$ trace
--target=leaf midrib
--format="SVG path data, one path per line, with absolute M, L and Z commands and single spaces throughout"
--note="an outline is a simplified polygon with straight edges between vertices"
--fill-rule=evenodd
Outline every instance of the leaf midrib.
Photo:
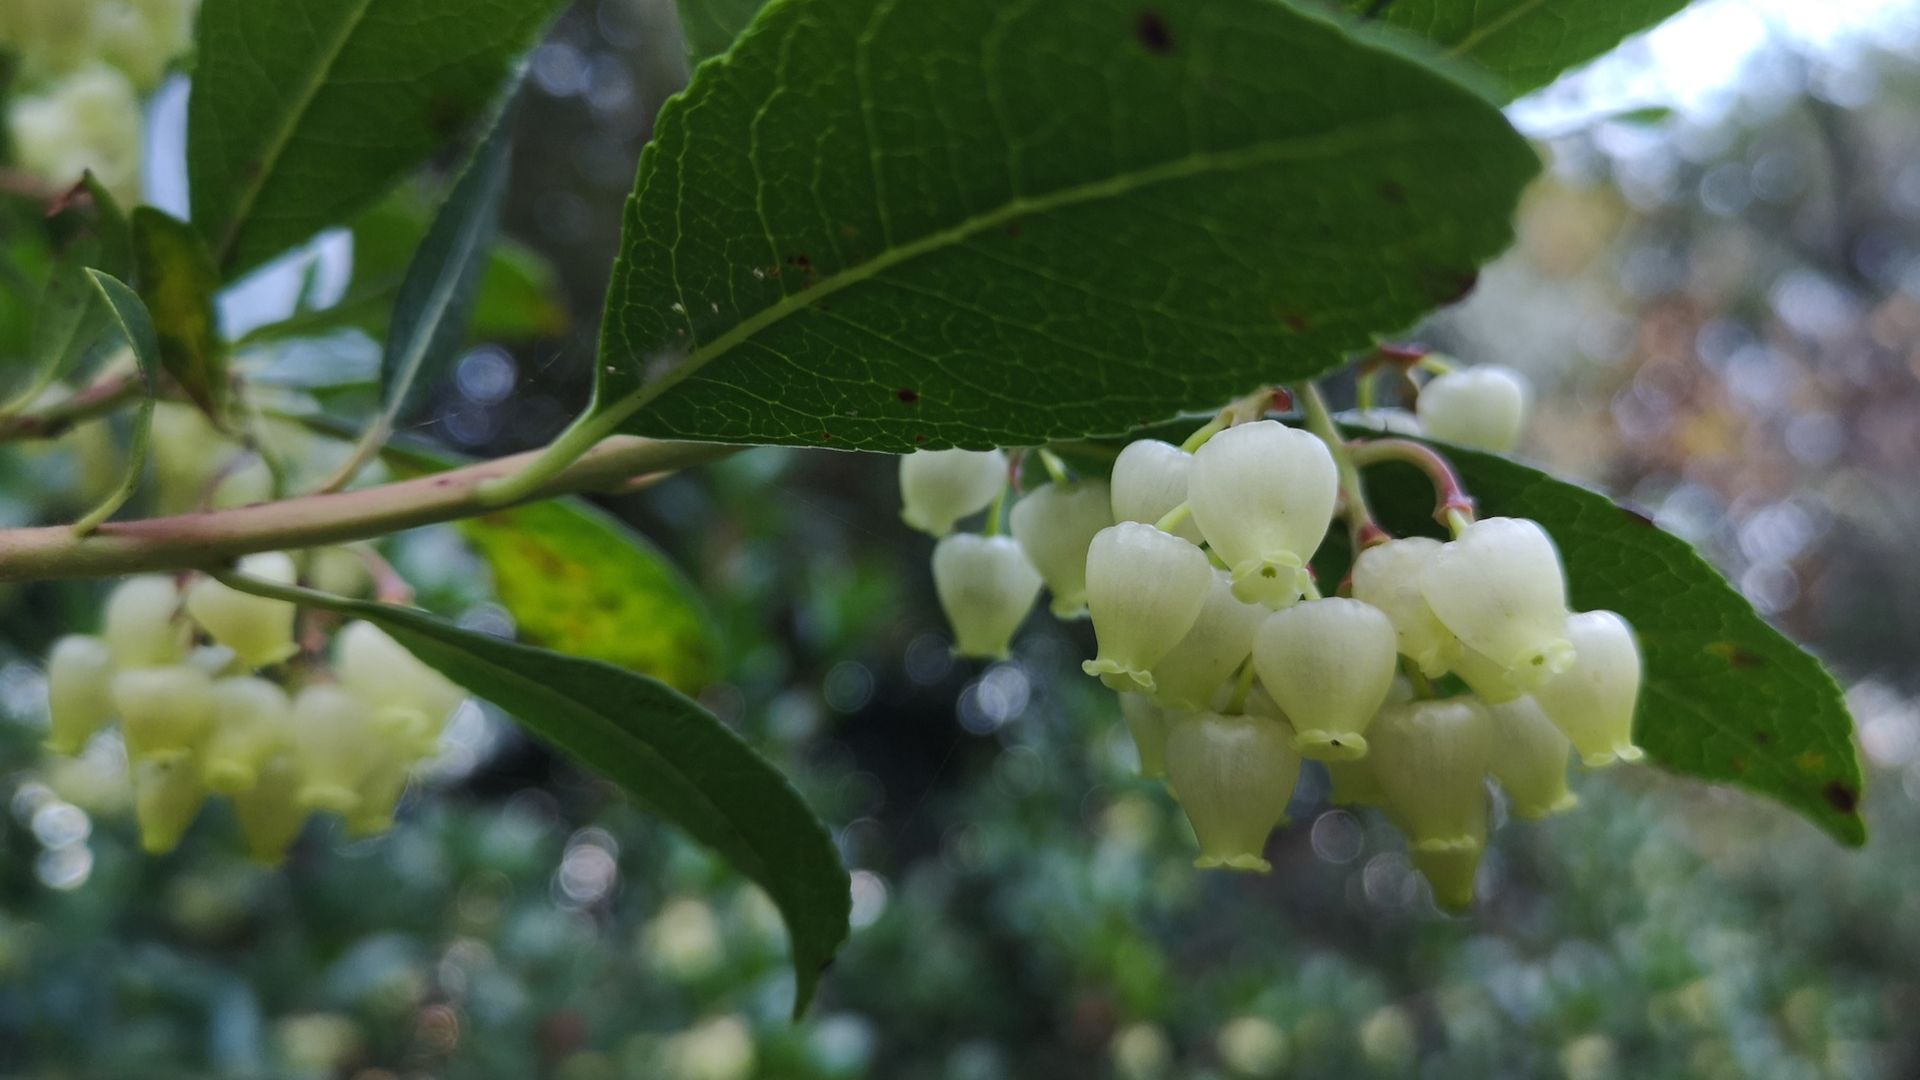
M 284 114 L 286 122 L 278 131 L 265 153 L 252 182 L 243 188 L 224 229 L 215 253 L 217 261 L 223 265 L 227 262 L 248 217 L 299 125 L 357 29 L 364 20 L 374 0 L 358 0 L 358 5 L 343 21 L 339 34 L 323 52 L 310 72 L 310 77 L 292 108 Z
M 1002 227 L 1026 216 L 1123 196 L 1159 184 L 1286 161 L 1312 159 L 1372 144 L 1376 140 L 1421 130 L 1416 114 L 1397 114 L 1382 122 L 1304 138 L 1255 142 L 1232 150 L 1194 152 L 1142 169 L 1067 187 L 1040 196 L 1015 196 L 1002 205 L 890 249 L 795 292 L 741 320 L 710 342 L 695 347 L 673 368 L 605 409 L 598 422 L 609 429 L 698 372 L 707 364 L 771 326 L 825 298 L 918 257 L 962 244 L 976 235 Z
M 1464 56 L 1488 38 L 1504 29 L 1516 20 L 1539 8 L 1547 0 L 1523 0 L 1502 14 L 1484 25 L 1475 28 L 1449 51 L 1449 55 Z

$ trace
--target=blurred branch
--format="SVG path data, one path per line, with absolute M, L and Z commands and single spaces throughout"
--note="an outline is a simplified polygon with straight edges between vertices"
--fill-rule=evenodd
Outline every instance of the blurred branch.
M 481 486 L 520 472 L 542 452 L 533 451 L 408 480 L 354 491 L 320 494 L 239 508 L 106 524 L 87 537 L 76 537 L 66 525 L 0 530 L 0 582 L 115 576 L 141 572 L 217 568 L 242 555 L 348 542 L 487 513 L 500 507 L 478 499 Z M 671 471 L 728 456 L 743 448 L 721 444 L 657 441 L 631 436 L 615 436 L 602 441 L 518 502 L 536 501 L 567 494 L 620 489 L 639 477 Z
M 0 443 L 52 438 L 57 437 L 79 423 L 109 414 L 125 404 L 139 399 L 144 390 L 143 378 L 137 370 L 105 376 L 60 401 L 37 410 L 8 416 L 0 416 Z

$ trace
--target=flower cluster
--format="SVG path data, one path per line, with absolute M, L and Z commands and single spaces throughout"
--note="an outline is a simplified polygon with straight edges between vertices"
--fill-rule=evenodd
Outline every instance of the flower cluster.
M 139 191 L 142 131 L 141 98 L 158 84 L 171 63 L 188 50 L 198 0 L 9 0 L 0 10 L 0 52 L 13 52 L 20 62 L 20 79 L 4 118 L 17 164 L 51 184 L 65 186 L 76 182 L 90 169 L 113 194 L 129 202 Z
M 330 665 L 295 640 L 297 610 L 292 604 L 235 590 L 211 577 L 131 577 L 110 593 L 99 634 L 62 637 L 47 661 L 51 750 L 78 755 L 99 731 L 117 721 L 128 757 L 142 842 L 148 852 L 165 853 L 178 843 L 210 793 L 229 796 L 252 856 L 269 863 L 280 859 L 312 812 L 339 814 L 354 836 L 387 830 L 413 766 L 436 750 L 442 728 L 465 694 L 369 622 L 349 622 L 332 637 Z M 242 559 L 240 571 L 256 578 L 292 585 L 297 575 L 293 558 L 281 552 Z
M 932 557 L 935 582 L 961 656 L 1000 657 L 1045 584 L 1057 617 L 1091 616 L 1098 652 L 1082 668 L 1117 692 L 1146 776 L 1165 778 L 1190 820 L 1201 850 L 1195 865 L 1265 871 L 1266 837 L 1284 818 L 1305 758 L 1326 763 L 1337 803 L 1374 805 L 1400 826 L 1441 904 L 1468 905 L 1490 820 L 1487 779 L 1497 780 L 1519 817 L 1540 817 L 1572 806 L 1565 773 L 1574 752 L 1591 768 L 1641 757 L 1631 735 L 1642 664 L 1627 621 L 1610 611 L 1571 612 L 1560 553 L 1537 522 L 1505 516 L 1474 520 L 1465 503 L 1447 506 L 1453 539 L 1391 538 L 1368 521 L 1353 530 L 1361 549 L 1338 595 L 1322 596 L 1310 566 L 1338 512 L 1355 510 L 1341 492 L 1340 441 L 1271 420 L 1224 415 L 1182 447 L 1143 438 L 1120 451 L 1108 482 L 1056 479 L 1019 499 L 1008 515 L 1012 536 L 949 533 L 954 522 L 1008 497 L 1008 459 L 1000 451 L 923 451 L 902 459 L 901 476 L 907 521 L 943 536 Z M 1431 380 L 1451 403 L 1430 411 L 1460 441 L 1486 445 L 1489 423 L 1510 444 L 1524 400 L 1503 377 L 1474 382 L 1466 370 Z

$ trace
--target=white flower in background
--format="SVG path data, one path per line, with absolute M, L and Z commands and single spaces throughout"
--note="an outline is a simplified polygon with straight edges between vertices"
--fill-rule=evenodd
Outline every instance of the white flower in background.
M 900 456 L 899 465 L 903 520 L 912 527 L 936 537 L 945 537 L 959 519 L 987 509 L 1008 481 L 1008 461 L 1000 450 L 980 451 L 949 449 L 915 452 Z
M 1567 615 L 1566 583 L 1560 557 L 1551 539 L 1537 523 L 1523 519 L 1496 517 L 1473 522 L 1455 539 L 1430 556 L 1420 576 L 1420 588 L 1434 614 L 1465 645 L 1512 672 L 1515 684 L 1529 690 L 1550 675 L 1564 671 L 1573 658 L 1573 648 L 1564 635 Z
M 260 767 L 256 781 L 250 788 L 230 796 L 235 816 L 251 858 L 264 864 L 276 864 L 283 859 L 311 812 L 298 798 L 303 779 L 297 755 L 291 751 L 284 751 L 267 759 Z
M 1420 588 L 1420 575 L 1429 561 L 1442 547 L 1441 542 L 1424 536 L 1390 540 L 1365 549 L 1356 561 L 1352 571 L 1352 598 L 1377 607 L 1390 621 L 1396 634 L 1398 651 L 1413 660 L 1430 679 L 1446 674 L 1460 649 L 1459 642 L 1433 612 Z
M 229 795 L 250 789 L 259 781 L 262 768 L 271 757 L 292 747 L 292 707 L 286 692 L 278 685 L 262 678 L 243 676 L 216 680 L 212 685 L 213 725 L 201 755 L 203 777 L 210 790 Z
M 1336 597 L 1304 602 L 1271 615 L 1258 630 L 1253 647 L 1254 664 L 1264 687 L 1295 728 L 1294 747 L 1305 756 L 1320 759 L 1352 759 L 1366 755 L 1368 743 L 1363 734 L 1389 695 L 1398 668 L 1394 626 L 1380 610 L 1357 600 Z
M 1212 568 L 1202 551 L 1185 540 L 1146 524 L 1128 521 L 1103 529 L 1090 544 L 1087 575 L 1088 603 L 1098 643 L 1097 658 L 1083 663 L 1082 669 L 1115 690 L 1154 690 L 1156 685 L 1151 671 L 1192 629 L 1206 603 Z
M 1095 534 L 1114 522 L 1110 507 L 1110 489 L 1106 483 L 1090 480 L 1067 483 L 1050 483 L 1024 496 L 1014 506 L 1009 517 L 1009 530 L 1051 593 L 1051 614 L 1063 619 L 1085 615 L 1087 551 Z
M 1268 419 L 1226 429 L 1215 435 L 1196 451 L 1187 494 L 1194 519 L 1210 546 L 1232 571 L 1236 593 L 1244 600 L 1281 608 L 1294 602 L 1312 583 L 1305 566 L 1326 534 L 1337 499 L 1337 471 L 1326 445 L 1316 436 Z
M 1140 763 L 1139 772 L 1143 778 L 1158 778 L 1166 775 L 1165 752 L 1167 733 L 1167 713 L 1145 693 L 1123 692 L 1118 695 L 1123 720 L 1136 747 Z
M 169 760 L 141 760 L 130 764 L 135 812 L 143 851 L 157 856 L 172 851 L 190 827 L 207 795 L 196 761 L 183 757 Z
M 1262 606 L 1243 602 L 1233 594 L 1231 577 L 1223 571 L 1214 570 L 1204 605 L 1191 631 L 1151 669 L 1155 684 L 1154 699 L 1162 705 L 1192 710 L 1210 708 L 1217 692 L 1251 652 L 1255 635 L 1270 612 Z
M 1424 700 L 1386 706 L 1370 726 L 1370 754 L 1374 774 L 1396 820 L 1408 835 L 1410 849 L 1439 851 L 1478 849 L 1485 835 L 1486 793 L 1484 782 L 1492 754 L 1492 735 L 1485 705 L 1469 696 L 1438 700 Z
M 1570 741 L 1531 697 L 1522 697 L 1514 701 L 1488 706 L 1493 751 L 1489 771 L 1509 797 L 1515 816 L 1531 819 L 1543 817 L 1572 808 L 1578 801 L 1567 785 L 1567 771 L 1571 753 Z
M 1266 717 L 1225 715 L 1209 711 L 1170 714 L 1165 757 L 1169 781 L 1194 830 L 1201 852 L 1194 865 L 1201 868 L 1225 868 L 1265 872 L 1271 867 L 1262 855 L 1269 833 L 1282 821 L 1300 772 L 1300 757 L 1292 748 L 1288 727 Z
M 112 654 L 105 641 L 97 637 L 77 634 L 64 636 L 55 643 L 47 662 L 50 729 L 48 747 L 55 752 L 70 755 L 80 753 L 95 733 L 114 718 L 114 710 L 111 696 Z
M 370 710 L 373 725 L 395 736 L 399 743 L 413 746 L 419 755 L 433 751 L 446 720 L 466 697 L 464 690 L 418 659 L 382 629 L 370 623 L 356 620 L 344 626 L 334 639 L 334 666 L 341 683 Z
M 379 739 L 367 706 L 341 686 L 316 683 L 300 690 L 293 702 L 293 740 L 303 776 L 297 800 L 308 809 L 351 815 L 361 803 L 360 787 L 380 756 L 388 751 Z
M 1543 683 L 1534 693 L 1542 709 L 1566 734 L 1589 767 L 1641 760 L 1644 754 L 1633 742 L 1633 720 L 1642 678 L 1642 661 L 1634 632 L 1624 618 L 1610 611 L 1592 611 L 1572 615 L 1565 622 L 1565 635 L 1572 643 L 1575 657 L 1570 668 Z
M 1526 380 L 1517 372 L 1504 366 L 1489 364 L 1460 369 L 1435 377 L 1421 389 L 1416 404 L 1418 418 L 1428 436 L 1465 447 L 1503 453 L 1514 449 L 1525 426 L 1530 392 Z
M 1420 420 L 1414 413 L 1402 408 L 1388 407 L 1377 407 L 1364 410 L 1351 410 L 1337 414 L 1336 419 L 1344 424 L 1385 434 L 1419 436 L 1427 434 Z
M 997 659 L 1006 657 L 1013 636 L 1030 611 L 1042 585 L 1041 576 L 1029 563 L 1019 544 L 1012 537 L 954 533 L 940 540 L 932 555 L 932 569 L 937 595 L 955 637 L 954 653 L 966 657 Z
M 1282 1076 L 1290 1056 L 1290 1042 L 1286 1031 L 1276 1023 L 1260 1016 L 1241 1016 L 1228 1021 L 1216 1032 L 1215 1043 L 1219 1057 L 1232 1076 L 1253 1080 Z
M 126 73 L 141 88 L 150 89 L 158 85 L 172 61 L 186 53 L 191 45 L 193 21 L 199 4 L 197 0 L 92 0 L 95 8 L 92 32 L 95 47 L 104 58 Z
M 121 719 L 128 755 L 131 761 L 167 761 L 190 757 L 210 730 L 213 720 L 212 680 L 205 672 L 184 663 L 164 666 L 120 669 L 112 676 L 111 689 L 114 706 Z
M 141 575 L 126 579 L 111 592 L 105 607 L 103 636 L 112 654 L 114 665 L 125 668 L 166 665 L 179 661 L 187 654 L 189 629 L 176 618 L 180 603 L 179 592 L 172 577 L 165 575 Z
M 1194 459 L 1192 454 L 1161 440 L 1141 439 L 1129 443 L 1116 458 L 1110 478 L 1112 515 L 1115 521 L 1132 521 L 1153 525 L 1188 500 L 1188 486 Z M 1170 531 L 1197 546 L 1204 542 L 1197 523 L 1189 515 Z
M 17 98 L 7 111 L 8 126 L 17 164 L 51 184 L 61 186 L 75 184 L 89 170 L 120 202 L 136 202 L 140 192 L 142 117 L 137 89 L 128 77 L 112 67 L 97 64 L 73 72 L 33 94 Z
M 293 636 L 297 610 L 294 604 L 235 590 L 210 577 L 201 577 L 188 588 L 185 600 L 185 612 L 218 643 L 232 649 L 235 655 L 251 669 L 278 664 L 299 652 Z M 268 552 L 243 557 L 238 564 L 239 573 L 278 584 L 293 585 L 298 577 L 292 558 L 283 552 Z
M 729 1015 L 706 1020 L 666 1041 L 664 1053 L 669 1074 L 676 1080 L 746 1080 L 755 1073 L 757 1053 L 752 1031 L 741 1017 Z

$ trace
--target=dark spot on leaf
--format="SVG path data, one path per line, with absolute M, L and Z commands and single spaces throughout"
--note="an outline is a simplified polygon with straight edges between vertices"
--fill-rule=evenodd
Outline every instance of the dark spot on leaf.
M 849 225 L 844 225 L 839 228 L 839 234 L 844 238 L 853 238 L 859 234 L 859 230 L 853 226 Z
M 927 436 L 923 435 L 915 435 L 913 440 L 917 443 L 925 443 L 927 440 Z
M 1842 814 L 1853 814 L 1858 807 L 1858 791 L 1837 780 L 1824 785 L 1822 795 L 1829 805 Z
M 1397 181 L 1389 180 L 1382 183 L 1378 189 L 1380 197 L 1386 202 L 1396 205 L 1404 205 L 1407 199 L 1407 189 Z
M 1753 733 L 1753 739 L 1756 744 L 1764 746 L 1772 742 L 1774 737 L 1770 732 L 1758 730 Z
M 458 99 L 448 96 L 439 96 L 428 102 L 427 117 L 429 127 L 442 140 L 450 140 L 461 134 L 468 117 L 467 110 Z
M 822 441 L 833 441 L 834 435 L 829 431 L 823 430 L 820 437 Z
M 1289 314 L 1283 317 L 1284 324 L 1292 331 L 1296 333 L 1304 333 L 1309 329 L 1311 324 L 1307 318 L 1299 314 Z
M 1428 293 L 1436 303 L 1444 305 L 1459 301 L 1471 293 L 1478 281 L 1478 269 L 1437 269 L 1429 272 L 1426 284 Z
M 1707 647 L 1707 651 L 1722 658 L 1734 669 L 1747 669 L 1761 666 L 1764 662 L 1761 657 L 1732 642 L 1723 642 L 1712 643 Z
M 1022 225 L 1018 222 L 1013 222 L 1008 224 L 1005 228 L 1006 235 L 1012 238 L 1019 238 L 1022 233 Z
M 1748 771 L 1749 765 L 1745 758 L 1736 756 L 1730 759 L 1730 766 L 1735 773 L 1744 775 Z
M 902 403 L 910 405 L 916 404 L 920 401 L 920 396 L 917 390 L 910 388 L 901 388 L 896 393 L 897 399 Z
M 1175 50 L 1170 29 L 1165 20 L 1159 13 L 1151 10 L 1141 10 L 1136 17 L 1134 30 L 1136 38 L 1147 51 L 1153 54 L 1162 56 L 1171 55 Z
M 1657 528 L 1655 521 L 1647 512 L 1631 504 L 1619 503 L 1618 507 L 1622 513 L 1630 522 L 1644 527 Z
M 810 261 L 807 255 L 803 253 L 788 256 L 787 262 L 792 265 L 798 267 L 807 267 L 811 265 Z

